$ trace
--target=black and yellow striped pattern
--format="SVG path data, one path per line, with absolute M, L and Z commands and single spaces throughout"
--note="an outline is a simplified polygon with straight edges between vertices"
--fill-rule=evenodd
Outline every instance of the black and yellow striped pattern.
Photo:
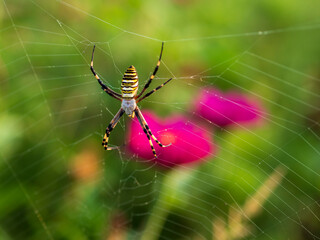
M 131 65 L 126 71 L 124 74 L 121 85 L 122 97 L 128 99 L 134 98 L 136 94 L 138 89 L 138 76 L 135 67 Z

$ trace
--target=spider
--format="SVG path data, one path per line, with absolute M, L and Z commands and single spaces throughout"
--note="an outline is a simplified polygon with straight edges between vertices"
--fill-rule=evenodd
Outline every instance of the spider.
M 137 73 L 135 67 L 131 65 L 126 71 L 123 76 L 121 86 L 121 90 L 122 94 L 117 93 L 108 87 L 104 84 L 102 82 L 93 67 L 93 62 L 95 46 L 93 48 L 90 68 L 93 74 L 97 80 L 103 90 L 108 94 L 114 98 L 121 101 L 121 107 L 110 123 L 106 129 L 103 139 L 102 144 L 105 150 L 112 150 L 118 147 L 108 147 L 108 142 L 110 133 L 115 127 L 118 122 L 124 113 L 133 119 L 136 116 L 143 130 L 147 137 L 154 156 L 157 158 L 156 152 L 150 137 L 161 147 L 167 147 L 172 144 L 166 145 L 161 144 L 158 140 L 152 133 L 137 104 L 144 99 L 148 97 L 168 83 L 172 78 L 169 79 L 165 82 L 156 88 L 149 92 L 144 95 L 143 94 L 149 87 L 157 72 L 161 62 L 162 52 L 163 52 L 164 42 L 162 42 L 160 54 L 157 64 L 151 76 L 140 93 L 137 95 L 138 89 L 138 78 Z

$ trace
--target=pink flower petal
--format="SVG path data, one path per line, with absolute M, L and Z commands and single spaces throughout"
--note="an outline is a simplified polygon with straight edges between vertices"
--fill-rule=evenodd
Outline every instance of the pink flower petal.
M 149 112 L 142 112 L 152 132 L 163 145 L 172 144 L 171 146 L 164 148 L 160 147 L 155 141 L 152 142 L 157 153 L 158 158 L 154 158 L 149 142 L 137 119 L 135 119 L 130 123 L 128 139 L 129 139 L 128 148 L 131 152 L 137 154 L 139 158 L 147 159 L 167 167 L 199 161 L 215 153 L 215 146 L 207 135 L 206 130 L 188 121 L 185 117 L 177 115 L 161 121 L 157 116 Z
M 209 88 L 202 91 L 196 102 L 195 108 L 197 113 L 204 118 L 208 119 L 215 124 L 221 127 L 225 127 L 234 124 L 241 124 L 256 123 L 262 119 L 263 113 L 261 106 L 257 100 L 252 100 L 247 96 L 243 94 L 236 92 L 231 92 L 223 93 L 216 89 L 212 88 Z

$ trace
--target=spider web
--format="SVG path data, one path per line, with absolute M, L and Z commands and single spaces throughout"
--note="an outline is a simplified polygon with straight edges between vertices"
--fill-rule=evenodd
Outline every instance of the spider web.
M 23 3 L 2 0 L 0 35 L 1 118 L 1 156 L 0 170 L 2 199 L 0 203 L 0 233 L 3 239 L 106 239 L 145 238 L 178 239 L 320 239 L 319 170 L 320 149 L 319 116 L 319 47 L 320 29 L 319 16 L 316 12 L 317 1 L 307 5 L 315 11 L 305 15 L 307 7 L 300 9 L 296 2 L 285 13 L 292 13 L 294 8 L 300 10 L 296 19 L 288 17 L 286 26 L 277 26 L 277 17 L 270 23 L 261 23 L 258 31 L 255 24 L 242 25 L 246 20 L 224 18 L 224 23 L 215 23 L 208 10 L 191 1 L 184 4 L 178 1 L 167 4 L 168 9 L 161 8 L 156 2 L 143 5 L 106 3 L 97 1 L 92 4 L 58 0 L 46 4 L 33 0 Z M 204 129 L 218 145 L 218 152 L 197 167 L 185 165 L 176 170 L 187 174 L 175 181 L 170 180 L 169 173 L 150 163 L 151 159 L 144 161 L 125 151 L 128 118 L 123 117 L 110 137 L 110 146 L 120 146 L 119 150 L 104 152 L 100 142 L 106 127 L 121 105 L 103 92 L 89 70 L 92 47 L 96 45 L 95 68 L 102 80 L 115 91 L 120 92 L 120 85 L 124 70 L 132 63 L 137 68 L 141 85 L 151 75 L 156 63 L 162 41 L 165 41 L 163 60 L 151 87 L 156 87 L 169 78 L 175 78 L 170 84 L 140 104 L 143 110 L 151 110 L 161 116 L 181 114 L 192 119 L 200 119 L 190 106 L 202 88 L 217 87 L 224 90 L 235 89 L 259 99 L 267 109 L 260 114 L 264 121 L 262 126 L 254 127 L 238 125 L 237 129 L 221 129 L 207 121 L 208 128 L 203 128 L 203 122 L 193 120 L 188 123 Z M 145 18 L 151 20 L 147 24 L 130 9 L 140 9 Z M 154 234 L 145 235 L 144 230 L 152 221 Z M 113 19 L 107 16 L 115 11 L 128 15 Z M 193 14 L 192 3 L 203 15 L 203 19 Z M 230 16 L 228 6 L 220 6 L 222 14 Z M 173 201 L 173 206 L 168 211 L 166 201 Z M 277 7 L 265 3 L 265 9 Z M 169 10 L 168 16 L 162 19 L 165 10 Z M 224 24 L 228 26 L 235 24 L 238 29 L 230 27 L 224 28 Z M 176 184 L 182 184 L 182 189 L 174 188 Z M 175 20 L 173 12 L 181 14 Z M 263 3 L 248 8 L 261 7 Z M 174 6 L 182 7 L 178 11 Z

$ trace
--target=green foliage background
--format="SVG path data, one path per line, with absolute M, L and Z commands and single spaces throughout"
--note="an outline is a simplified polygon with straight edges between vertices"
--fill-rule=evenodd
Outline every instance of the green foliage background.
M 116 230 L 131 239 L 139 239 L 158 201 L 172 201 L 161 227 L 162 231 L 154 239 L 213 239 L 212 223 L 218 217 L 227 218 L 231 206 L 241 206 L 250 197 L 279 164 L 288 169 L 285 178 L 265 204 L 261 213 L 252 220 L 253 233 L 245 238 L 254 239 L 316 239 L 320 237 L 319 178 L 320 136 L 319 119 L 320 1 L 277 0 L 249 1 L 211 1 L 207 0 L 137 1 L 130 0 L 112 1 L 36 1 L 0 0 L 0 110 L 0 239 L 111 239 Z M 142 109 L 151 109 L 162 117 L 177 113 L 193 116 L 189 105 L 202 87 L 214 86 L 224 90 L 234 89 L 260 97 L 268 114 L 268 120 L 260 127 L 226 130 L 212 130 L 212 140 L 220 146 L 217 155 L 196 167 L 185 167 L 190 173 L 185 185 L 176 192 L 166 178 L 168 172 L 139 162 L 132 155 L 115 151 L 103 152 L 101 146 L 101 135 L 119 106 L 115 101 L 101 92 L 89 69 L 90 56 L 93 44 L 97 45 L 95 67 L 104 80 L 119 92 L 121 74 L 131 63 L 137 68 L 141 81 L 147 79 L 155 64 L 160 50 L 161 41 L 166 41 L 162 66 L 153 86 L 174 75 L 176 80 L 143 104 Z M 127 118 L 114 130 L 110 141 L 115 145 L 122 145 L 125 141 Z M 284 64 L 287 68 L 261 60 L 259 56 Z M 242 63 L 262 71 L 258 72 L 246 67 Z M 175 197 L 163 198 L 164 192 Z M 203 74 L 191 77 L 206 70 Z

